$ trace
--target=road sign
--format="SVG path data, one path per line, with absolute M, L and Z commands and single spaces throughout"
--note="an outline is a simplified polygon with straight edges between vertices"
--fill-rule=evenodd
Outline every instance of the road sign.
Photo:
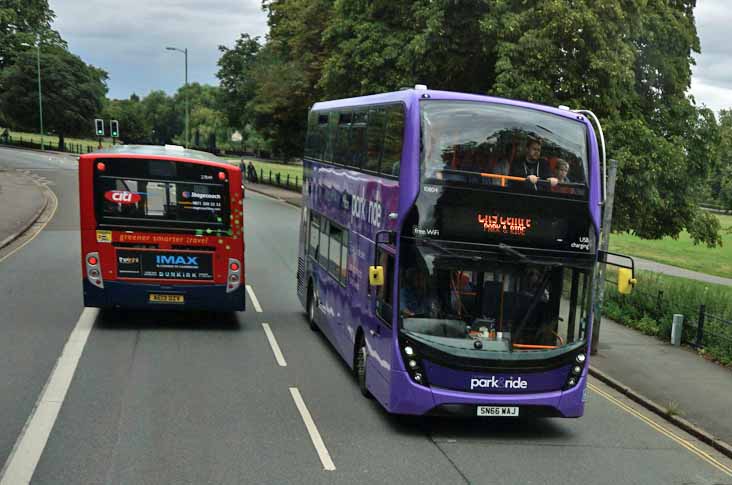
M 103 119 L 95 119 L 95 131 L 97 136 L 103 137 L 105 133 L 104 124 L 104 123 Z

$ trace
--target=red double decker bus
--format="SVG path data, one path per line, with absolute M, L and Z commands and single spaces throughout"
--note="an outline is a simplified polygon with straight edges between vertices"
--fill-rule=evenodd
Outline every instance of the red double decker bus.
M 121 146 L 84 155 L 79 158 L 79 192 L 84 306 L 106 308 L 178 308 L 220 311 L 245 310 L 243 212 L 243 195 L 240 169 L 210 154 L 168 145 L 163 146 Z

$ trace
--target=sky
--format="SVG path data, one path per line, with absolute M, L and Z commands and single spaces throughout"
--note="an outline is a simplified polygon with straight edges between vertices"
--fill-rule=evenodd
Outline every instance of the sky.
M 261 7 L 260 0 L 50 0 L 49 4 L 56 14 L 55 28 L 68 43 L 70 50 L 86 62 L 106 70 L 109 74 L 109 98 L 128 98 L 133 92 L 143 97 L 153 90 L 162 89 L 171 95 L 184 83 L 184 57 L 181 53 L 164 50 L 166 46 L 188 48 L 188 82 L 219 84 L 216 76 L 219 45 L 232 46 L 241 33 L 264 37 L 267 31 L 266 16 Z M 728 33 L 732 12 L 728 5 L 729 0 L 700 0 L 695 12 L 702 53 L 696 57 L 690 92 L 699 104 L 704 104 L 715 111 L 724 108 L 732 108 L 732 48 Z
M 185 57 L 183 53 L 165 50 L 167 46 L 188 49 L 188 81 L 206 84 L 219 84 L 216 76 L 219 44 L 232 47 L 241 33 L 263 37 L 267 31 L 266 15 L 261 8 L 261 0 L 49 0 L 49 5 L 56 15 L 53 26 L 69 44 L 69 50 L 85 61 L 108 72 L 108 98 L 127 99 L 133 92 L 143 97 L 151 91 L 161 89 L 172 95 L 185 82 Z

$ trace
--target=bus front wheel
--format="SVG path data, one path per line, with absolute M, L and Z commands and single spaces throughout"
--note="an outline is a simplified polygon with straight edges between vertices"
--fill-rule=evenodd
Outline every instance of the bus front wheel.
M 362 339 L 356 353 L 355 368 L 357 381 L 361 392 L 365 397 L 370 398 L 371 394 L 366 385 L 366 369 L 367 351 L 365 341 Z
M 316 309 L 315 297 L 313 289 L 312 284 L 308 287 L 307 306 L 307 317 L 310 328 L 314 331 L 319 330 L 315 321 L 315 307 Z

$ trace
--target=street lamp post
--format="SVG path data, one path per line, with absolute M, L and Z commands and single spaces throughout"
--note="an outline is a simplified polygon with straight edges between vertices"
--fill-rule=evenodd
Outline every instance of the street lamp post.
M 188 87 L 188 71 L 187 48 L 182 49 L 174 47 L 166 47 L 166 50 L 173 51 L 177 51 L 183 53 L 185 58 L 185 85 L 186 89 L 185 100 L 185 132 L 186 148 L 190 147 L 189 146 L 190 133 L 189 120 L 189 95 L 187 87 Z
M 36 47 L 37 51 L 37 79 L 38 89 L 39 111 L 40 132 L 41 140 L 41 149 L 45 150 L 44 140 L 43 121 L 42 93 L 41 84 L 40 54 L 40 47 L 41 41 L 40 36 L 37 39 Z M 31 44 L 25 43 L 21 43 L 22 47 L 23 46 L 31 47 Z

